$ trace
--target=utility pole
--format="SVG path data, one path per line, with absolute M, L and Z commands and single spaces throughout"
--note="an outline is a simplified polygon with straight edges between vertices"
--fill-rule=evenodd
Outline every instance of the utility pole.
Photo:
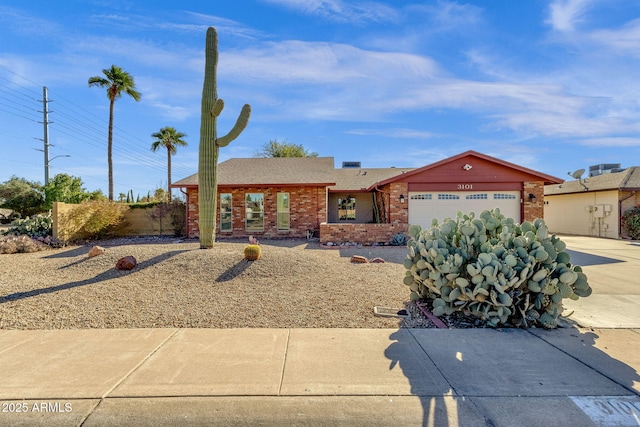
M 44 155 L 44 174 L 45 180 L 44 182 L 46 186 L 49 181 L 49 168 L 50 162 L 56 158 L 61 157 L 72 157 L 69 155 L 62 155 L 56 156 L 50 159 L 49 156 L 49 146 L 54 146 L 49 143 L 48 125 L 51 123 L 48 119 L 49 110 L 48 107 L 49 100 L 48 99 L 48 90 L 46 86 L 43 86 L 43 118 L 44 132 L 44 137 L 42 140 L 44 143 L 44 150 L 36 149 L 38 151 L 43 151 Z
M 49 123 L 48 116 L 49 111 L 48 108 L 48 91 L 46 86 L 43 86 L 43 115 L 44 135 L 44 151 L 44 180 L 45 186 L 49 181 L 49 142 L 48 127 Z

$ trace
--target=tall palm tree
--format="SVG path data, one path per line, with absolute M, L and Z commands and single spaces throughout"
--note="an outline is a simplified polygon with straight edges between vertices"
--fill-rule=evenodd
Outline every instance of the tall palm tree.
M 186 134 L 179 132 L 174 127 L 165 127 L 154 133 L 151 136 L 156 139 L 151 146 L 151 150 L 155 152 L 161 147 L 166 148 L 167 152 L 168 175 L 167 186 L 168 201 L 171 202 L 171 156 L 175 154 L 177 150 L 177 146 L 186 146 L 187 142 L 182 139 Z
M 96 86 L 106 88 L 107 92 L 107 96 L 110 102 L 110 107 L 108 133 L 108 171 L 109 189 L 108 196 L 109 200 L 113 201 L 113 174 L 112 153 L 113 131 L 113 124 L 114 106 L 115 100 L 121 97 L 123 92 L 130 96 L 136 101 L 140 100 L 141 95 L 135 88 L 134 78 L 129 73 L 124 71 L 119 67 L 112 65 L 111 68 L 102 70 L 105 77 L 98 76 L 90 77 L 88 81 L 89 87 Z

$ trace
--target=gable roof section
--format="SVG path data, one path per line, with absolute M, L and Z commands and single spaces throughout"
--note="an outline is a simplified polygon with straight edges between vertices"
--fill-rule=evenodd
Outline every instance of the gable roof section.
M 545 195 L 554 195 L 576 193 L 600 191 L 613 190 L 619 190 L 636 191 L 640 190 L 640 167 L 631 167 L 620 172 L 610 173 L 585 178 L 580 180 L 568 181 L 560 185 L 549 185 L 545 186 Z
M 462 165 L 468 163 L 473 167 L 467 171 L 471 174 L 476 174 L 479 168 L 474 171 L 473 164 L 479 161 L 485 165 L 490 164 L 500 166 L 513 177 L 518 176 L 519 179 L 530 181 L 542 181 L 546 184 L 558 184 L 563 182 L 562 179 L 555 177 L 483 154 L 470 150 L 457 155 L 431 164 L 381 181 L 374 184 L 369 189 L 379 186 L 398 181 L 405 182 L 410 182 L 414 180 L 422 180 L 427 179 L 431 182 L 439 182 L 439 177 L 443 180 L 450 180 L 450 174 L 440 177 L 438 172 L 444 169 L 448 166 L 455 166 L 460 165 L 460 170 L 461 174 L 466 172 L 462 169 Z M 488 182 L 492 182 L 493 177 L 489 176 L 483 176 Z M 424 173 L 425 177 L 418 177 Z
M 289 185 L 316 186 L 329 186 L 335 184 L 334 169 L 334 159 L 330 157 L 304 157 L 300 158 L 233 158 L 218 164 L 218 185 L 239 187 L 246 186 L 266 186 Z M 172 184 L 171 188 L 198 187 L 198 181 L 197 173 Z
M 413 170 L 413 168 L 344 168 L 335 170 L 335 174 L 336 184 L 328 188 L 330 192 L 365 191 L 366 191 L 376 183 Z

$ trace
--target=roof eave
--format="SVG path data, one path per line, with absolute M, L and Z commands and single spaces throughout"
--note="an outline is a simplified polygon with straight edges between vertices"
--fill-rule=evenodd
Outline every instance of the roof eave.
M 418 174 L 470 155 L 480 158 L 484 160 L 502 165 L 543 179 L 545 185 L 550 184 L 560 184 L 564 182 L 563 179 L 535 171 L 531 169 L 498 159 L 472 150 L 467 151 L 459 154 L 413 170 L 408 172 L 403 173 L 379 182 L 371 186 L 370 189 L 391 183 L 401 178 L 404 178 Z

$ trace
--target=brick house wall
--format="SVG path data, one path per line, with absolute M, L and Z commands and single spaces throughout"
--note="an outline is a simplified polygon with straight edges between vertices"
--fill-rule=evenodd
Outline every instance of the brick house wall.
M 525 182 L 523 189 L 523 221 L 532 221 L 538 218 L 544 218 L 544 182 L 540 181 L 534 182 Z M 535 201 L 529 197 L 530 193 L 535 196 Z
M 306 237 L 309 230 L 319 233 L 320 223 L 326 220 L 327 206 L 327 193 L 325 187 L 284 187 L 251 187 L 229 188 L 219 187 L 218 193 L 216 233 L 218 237 L 245 237 L 252 235 L 267 238 Z M 247 193 L 260 193 L 264 195 L 264 231 L 246 231 L 245 226 L 245 197 Z M 198 188 L 187 188 L 187 237 L 192 238 L 199 238 L 198 211 Z M 277 196 L 279 192 L 289 193 L 290 201 L 290 229 L 285 231 L 277 230 Z M 224 193 L 232 193 L 232 231 L 220 231 L 220 196 Z
M 632 191 L 634 192 L 628 191 L 620 191 L 619 194 L 620 206 L 620 210 L 619 214 L 621 216 L 628 210 L 640 205 L 640 192 Z
M 372 244 L 379 243 L 388 244 L 396 233 L 407 233 L 410 225 L 406 223 L 382 224 L 361 224 L 339 223 L 322 223 L 320 226 L 320 243 L 325 244 L 329 242 L 335 243 L 352 242 L 367 244 Z
M 389 207 L 390 211 L 389 216 L 389 222 L 392 224 L 408 224 L 408 204 L 409 200 L 408 191 L 408 183 L 404 182 L 394 182 L 387 185 L 389 194 Z M 403 196 L 402 200 L 400 196 Z

